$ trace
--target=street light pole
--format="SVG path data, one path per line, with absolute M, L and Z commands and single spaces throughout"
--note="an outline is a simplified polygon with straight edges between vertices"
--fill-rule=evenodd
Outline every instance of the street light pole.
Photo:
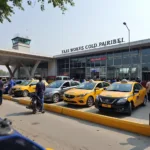
M 129 48 L 129 81 L 131 78 L 131 61 L 130 48 L 130 29 L 128 27 L 126 22 L 123 22 L 123 25 L 125 25 L 128 31 L 128 38 L 129 42 L 128 40 Z

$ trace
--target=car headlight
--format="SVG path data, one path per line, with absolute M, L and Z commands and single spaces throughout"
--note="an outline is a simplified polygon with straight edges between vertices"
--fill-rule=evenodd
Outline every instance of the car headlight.
M 117 103 L 118 104 L 123 104 L 127 102 L 127 98 L 122 98 L 118 100 Z
M 85 94 L 81 94 L 76 97 L 83 97 L 87 95 L 87 93 Z

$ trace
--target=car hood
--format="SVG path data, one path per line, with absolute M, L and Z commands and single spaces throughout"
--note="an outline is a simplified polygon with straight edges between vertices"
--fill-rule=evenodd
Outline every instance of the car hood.
M 100 96 L 109 97 L 113 97 L 118 98 L 123 97 L 127 97 L 131 95 L 130 92 L 125 92 L 111 91 L 103 91 L 100 95 Z
M 28 86 L 20 85 L 15 85 L 12 89 L 25 88 Z
M 86 94 L 92 92 L 92 90 L 78 89 L 71 89 L 66 92 L 64 93 L 66 94 L 73 95 Z

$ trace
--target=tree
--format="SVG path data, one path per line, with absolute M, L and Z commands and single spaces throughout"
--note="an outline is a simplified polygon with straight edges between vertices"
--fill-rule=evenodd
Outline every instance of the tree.
M 0 76 L 8 76 L 9 74 L 9 73 L 0 69 Z
M 17 8 L 21 10 L 24 10 L 23 5 L 22 7 L 23 0 L 0 0 L 0 23 L 4 23 L 3 22 L 5 19 L 9 21 L 10 23 L 11 21 L 9 17 L 13 15 L 11 14 L 14 14 L 14 8 Z M 74 6 L 74 4 L 73 0 L 26 0 L 28 4 L 28 5 L 32 6 L 31 5 L 36 3 L 36 2 L 40 3 L 41 10 L 44 11 L 44 6 L 46 3 L 51 4 L 52 4 L 54 8 L 57 7 L 61 9 L 63 13 L 67 10 L 66 5 L 69 4 L 72 6 Z

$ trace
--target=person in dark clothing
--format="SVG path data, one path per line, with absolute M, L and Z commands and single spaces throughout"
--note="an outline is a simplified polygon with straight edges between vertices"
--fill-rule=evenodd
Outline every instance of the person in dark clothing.
M 45 85 L 42 81 L 42 79 L 40 76 L 39 81 L 36 85 L 36 91 L 37 95 L 40 99 L 41 103 L 41 107 L 40 112 L 42 112 L 44 113 L 43 107 L 44 99 L 44 97 Z
M 2 99 L 3 93 L 3 83 L 0 77 L 0 105 L 2 105 L 2 103 L 3 97 Z

